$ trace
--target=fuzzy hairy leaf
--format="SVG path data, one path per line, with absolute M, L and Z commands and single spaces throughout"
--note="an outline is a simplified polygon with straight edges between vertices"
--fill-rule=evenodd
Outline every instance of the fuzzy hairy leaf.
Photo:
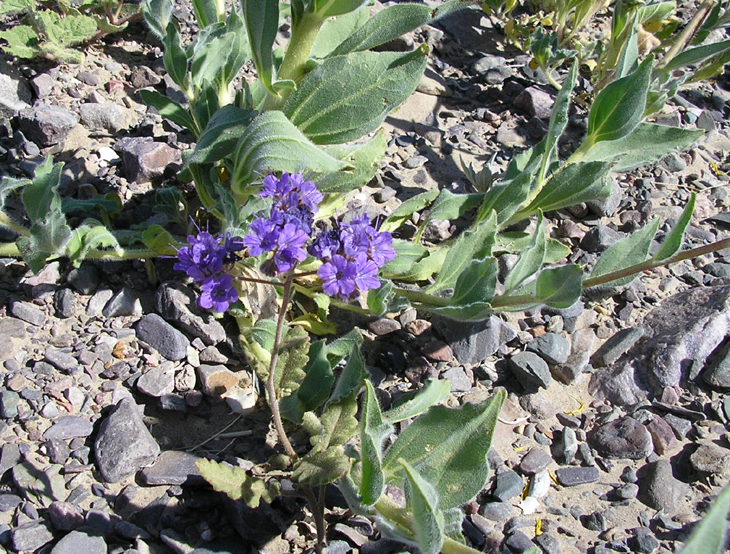
M 687 204 L 675 225 L 663 241 L 659 251 L 654 255 L 653 259 L 657 261 L 665 260 L 676 254 L 681 248 L 684 237 L 684 233 L 691 220 L 694 211 L 696 200 L 696 193 L 692 192 Z
M 444 517 L 444 535 L 452 539 L 461 544 L 467 544 L 462 533 L 462 525 L 464 518 L 464 513 L 461 508 L 451 508 L 453 509 L 446 510 L 442 512 Z
M 401 204 L 383 223 L 380 227 L 380 231 L 384 231 L 391 232 L 397 229 L 411 217 L 413 213 L 417 212 L 425 208 L 431 204 L 439 194 L 439 189 L 432 189 L 410 198 Z
M 310 53 L 310 57 L 321 59 L 333 54 L 333 51 L 344 41 L 360 28 L 369 18 L 369 10 L 367 6 L 364 6 L 359 9 L 344 15 L 326 19 L 321 28 Z
M 338 160 L 315 145 L 280 111 L 268 111 L 258 116 L 250 123 L 236 148 L 232 184 L 235 191 L 240 193 L 257 175 L 279 170 L 293 172 L 299 170 L 305 159 L 308 170 L 326 172 L 352 168 L 345 162 Z
M 47 217 L 33 224 L 30 230 L 30 237 L 20 237 L 17 241 L 18 248 L 23 258 L 34 273 L 40 271 L 49 259 L 60 257 L 66 254 L 66 246 L 71 236 L 71 230 L 66 221 L 64 214 L 59 211 L 51 211 Z
M 671 72 L 684 66 L 698 64 L 718 55 L 730 50 L 730 40 L 726 40 L 720 42 L 696 47 L 685 50 L 672 59 L 663 70 L 669 72 Z
M 98 195 L 88 199 L 62 198 L 62 211 L 67 214 L 80 211 L 85 212 L 90 212 L 96 210 L 105 215 L 111 215 L 120 214 L 122 207 L 121 200 L 117 194 L 113 193 L 109 193 L 105 195 Z
M 344 454 L 344 449 L 340 446 L 336 446 L 322 451 L 312 451 L 299 460 L 296 464 L 293 471 L 292 476 L 296 481 L 314 486 L 319 486 L 334 482 L 345 475 L 350 466 L 350 458 Z
M 366 387 L 360 420 L 361 485 L 360 490 L 360 496 L 364 505 L 369 506 L 375 504 L 382 494 L 385 486 L 384 475 L 382 469 L 383 443 L 392 430 L 392 426 L 385 421 L 372 384 L 367 379 L 364 383 Z
M 0 15 L 5 14 L 11 14 L 24 13 L 35 9 L 35 0 L 4 0 L 0 5 Z
M 571 94 L 576 84 L 579 63 L 575 60 L 557 96 L 551 112 L 546 138 L 545 151 L 541 165 L 540 179 L 545 178 L 552 158 L 557 155 L 558 140 L 568 123 L 568 114 Z
M 358 345 L 353 344 L 349 357 L 337 381 L 328 403 L 336 403 L 341 399 L 347 397 L 360 390 L 363 385 L 366 375 L 365 366 L 365 362 Z
M 573 264 L 546 269 L 541 272 L 536 281 L 536 292 L 535 292 L 537 303 L 543 304 L 554 308 L 563 309 L 571 306 L 580 299 L 582 291 L 582 283 L 583 273 L 580 267 Z
M 297 390 L 306 376 L 304 369 L 307 362 L 307 353 L 309 349 L 309 335 L 304 329 L 298 326 L 292 326 L 283 334 L 278 353 L 278 358 L 274 378 L 275 389 L 279 395 L 288 395 Z
M 479 405 L 467 403 L 456 409 L 434 406 L 405 429 L 385 454 L 383 466 L 387 482 L 399 487 L 404 477 L 404 469 L 399 460 L 404 460 L 419 472 L 422 477 L 433 486 L 440 499 L 439 507 L 443 510 L 460 506 L 471 499 L 482 490 L 487 480 L 489 469 L 487 457 L 499 413 L 506 396 L 506 392 L 501 391 Z
M 485 197 L 484 193 L 460 194 L 455 194 L 446 189 L 442 189 L 432 205 L 428 214 L 421 224 L 414 241 L 419 242 L 422 234 L 429 222 L 433 220 L 450 220 L 460 217 L 470 210 L 480 205 Z
M 306 374 L 299 388 L 292 394 L 282 399 L 280 405 L 280 410 L 283 416 L 296 423 L 301 423 L 304 413 L 313 411 L 326 402 L 329 397 L 334 378 L 331 365 L 327 357 L 327 347 L 323 340 L 314 343 L 310 346 L 307 363 L 303 370 Z
M 401 396 L 388 411 L 383 414 L 383 417 L 392 424 L 411 418 L 414 418 L 424 413 L 431 407 L 445 400 L 450 394 L 450 383 L 446 380 L 437 380 L 433 379 L 428 381 L 424 387 L 420 390 L 407 393 Z
M 248 328 L 240 337 L 241 346 L 249 364 L 263 382 L 267 379 L 271 360 L 271 352 L 273 348 L 276 330 L 276 322 L 269 319 L 259 319 L 253 327 Z
M 314 10 L 320 17 L 325 18 L 333 17 L 343 15 L 355 11 L 368 0 L 313 0 L 314 6 Z
M 169 232 L 160 225 L 152 225 L 143 231 L 141 238 L 142 241 L 145 246 L 155 251 L 160 255 L 174 255 L 177 242 L 175 240 Z
M 49 43 L 54 43 L 60 46 L 71 46 L 79 44 L 83 42 L 95 34 L 97 30 L 97 26 L 96 22 L 93 18 L 83 15 L 68 15 L 62 18 L 55 12 L 47 10 L 40 10 L 37 15 L 37 21 L 41 30 Z
M 273 78 L 273 54 L 272 49 L 278 29 L 279 13 L 279 0 L 243 0 L 242 5 L 252 56 L 260 81 L 271 94 L 277 94 L 272 86 Z
M 96 249 L 111 248 L 119 253 L 121 250 L 119 242 L 109 229 L 100 223 L 89 219 L 85 224 L 80 226 L 75 229 L 65 247 L 67 256 L 78 266 L 92 248 Z
M 167 27 L 172 17 L 173 5 L 172 0 L 143 0 L 141 4 L 141 8 L 145 21 L 154 35 L 159 39 L 162 40 L 166 34 Z
M 241 136 L 243 136 L 255 113 L 251 110 L 242 109 L 231 105 L 227 105 L 218 110 L 208 122 L 207 126 L 200 136 L 191 156 L 187 159 L 187 163 L 202 164 L 216 162 L 233 153 Z
M 653 57 L 649 56 L 634 73 L 610 83 L 598 94 L 589 112 L 587 143 L 595 143 L 608 140 L 617 140 L 626 136 L 636 128 L 643 118 L 651 76 L 653 61 Z
M 36 169 L 31 183 L 26 184 L 22 193 L 22 200 L 31 222 L 35 223 L 44 220 L 50 212 L 61 212 L 62 202 L 58 192 L 63 164 L 54 164 L 50 155 Z
M 428 289 L 431 293 L 447 288 L 454 287 L 459 276 L 473 261 L 490 257 L 497 229 L 495 212 L 485 220 L 477 222 L 470 230 L 464 232 L 451 244 L 435 281 Z
M 599 142 L 588 151 L 583 159 L 584 162 L 608 162 L 614 164 L 610 170 L 617 172 L 624 172 L 642 165 L 656 162 L 672 151 L 687 148 L 704 134 L 702 130 L 684 129 L 661 125 L 646 123 L 641 123 L 633 132 L 619 140 Z
M 9 46 L 0 46 L 4 51 L 21 58 L 32 58 L 36 56 L 40 53 L 39 42 L 39 37 L 33 29 L 25 25 L 18 25 L 6 31 L 0 32 L 0 39 L 6 40 Z
M 316 144 L 340 143 L 358 139 L 377 128 L 389 112 L 406 100 L 414 91 L 425 69 L 427 48 L 420 48 L 411 53 L 375 52 L 361 52 L 328 58 L 306 75 L 286 102 L 284 112 L 295 126 Z
M 708 512 L 700 521 L 693 531 L 688 540 L 680 552 L 680 554 L 719 554 L 724 551 L 727 524 L 726 520 L 728 512 L 730 509 L 730 487 L 726 486 L 724 490 L 720 493 Z
M 543 216 L 541 211 L 539 213 L 536 230 L 530 243 L 522 252 L 517 262 L 507 275 L 504 282 L 504 290 L 503 294 L 508 294 L 517 288 L 526 280 L 535 274 L 541 269 L 544 262 L 547 249 L 547 245 L 543 222 Z
M 381 270 L 381 275 L 388 277 L 394 277 L 403 275 L 407 272 L 418 262 L 425 259 L 430 256 L 430 252 L 426 247 L 407 241 L 398 239 L 394 239 L 392 245 L 396 253 L 395 259 L 387 263 Z
M 591 273 L 591 278 L 602 276 L 645 261 L 652 243 L 660 224 L 660 218 L 655 218 L 638 231 L 629 236 L 624 238 L 606 250 L 599 258 Z M 615 286 L 628 284 L 636 278 L 637 274 L 610 282 Z
M 14 190 L 24 187 L 32 182 L 28 179 L 17 179 L 6 176 L 3 176 L 0 180 L 0 209 L 3 209 L 7 198 Z
M 323 146 L 323 150 L 333 157 L 344 162 L 355 170 L 331 172 L 322 174 L 315 174 L 313 178 L 316 182 L 319 190 L 325 193 L 335 193 L 341 195 L 366 185 L 373 177 L 378 170 L 387 145 L 384 132 L 381 128 L 373 137 L 366 141 L 358 144 L 334 145 Z
M 415 469 L 403 459 L 398 459 L 405 472 L 405 482 L 406 504 L 412 515 L 413 528 L 420 551 L 424 554 L 439 554 L 444 540 L 444 516 L 439 510 L 439 496 L 433 486 Z
M 179 104 L 156 91 L 148 90 L 139 90 L 140 97 L 144 103 L 155 108 L 160 115 L 185 128 L 198 135 L 197 127 L 185 109 Z
M 268 503 L 272 503 L 276 495 L 276 489 L 268 488 L 264 480 L 249 475 L 244 469 L 203 458 L 196 461 L 196 465 L 202 476 L 216 491 L 224 493 L 234 500 L 243 499 L 246 504 L 252 508 L 258 507 L 262 499 Z
M 357 327 L 346 334 L 336 339 L 327 345 L 327 357 L 333 367 L 335 366 L 346 357 L 354 350 L 359 350 L 364 338 Z

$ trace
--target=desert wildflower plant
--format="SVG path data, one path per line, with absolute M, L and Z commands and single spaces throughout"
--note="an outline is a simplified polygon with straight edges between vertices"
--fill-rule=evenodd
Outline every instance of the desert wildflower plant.
M 66 202 L 58 195 L 62 166 L 47 159 L 30 179 L 1 179 L 0 204 L 19 189 L 26 213 L 24 220 L 0 211 L 0 224 L 18 233 L 16 242 L 1 246 L 2 255 L 22 256 L 35 272 L 53 258 L 67 257 L 77 264 L 86 259 L 176 258 L 175 267 L 198 287 L 200 307 L 235 318 L 247 361 L 264 387 L 282 454 L 255 472 L 204 459 L 198 468 L 214 488 L 255 507 L 280 495 L 283 477 L 296 485 L 292 492 L 306 498 L 317 526 L 317 551 L 325 544 L 323 501 L 325 485 L 336 483 L 353 511 L 376 520 L 381 533 L 429 553 L 473 553 L 461 534 L 462 506 L 483 490 L 489 474 L 487 455 L 506 392 L 499 390 L 484 402 L 448 408 L 440 404 L 451 394 L 448 382 L 434 380 L 383 412 L 368 378 L 360 348 L 363 337 L 356 328 L 330 342 L 315 337 L 333 332 L 327 315 L 331 306 L 382 316 L 410 305 L 460 321 L 481 321 L 496 312 L 545 305 L 564 309 L 578 301 L 583 290 L 600 284 L 626 284 L 642 271 L 730 246 L 730 238 L 695 250 L 681 251 L 684 233 L 693 214 L 694 196 L 654 254 L 648 255 L 660 224 L 658 218 L 604 252 L 592 268 L 564 262 L 570 249 L 550 237 L 542 214 L 609 195 L 611 174 L 656 161 L 671 151 L 689 147 L 702 132 L 655 125 L 644 120 L 661 99 L 654 94 L 657 72 L 674 65 L 639 55 L 626 45 L 613 80 L 599 89 L 590 108 L 586 136 L 566 160 L 558 157 L 558 143 L 566 127 L 579 64 L 572 65 L 561 85 L 544 140 L 514 158 L 504 173 L 464 168 L 476 191 L 467 195 L 435 190 L 413 197 L 381 222 L 360 214 L 335 217 L 346 193 L 368 182 L 377 171 L 387 143 L 379 124 L 414 91 L 426 65 L 427 46 L 405 53 L 372 50 L 465 4 L 452 0 L 435 9 L 418 4 L 393 4 L 372 17 L 362 0 L 295 0 L 285 5 L 275 0 L 246 0 L 228 10 L 223 1 L 193 1 L 200 30 L 192 44 L 182 45 L 169 0 L 147 0 L 142 7 L 148 25 L 163 43 L 165 68 L 187 100 L 181 104 L 155 91 L 144 91 L 141 98 L 170 120 L 189 129 L 197 139 L 181 177 L 193 181 L 200 205 L 214 218 L 214 230 L 197 228 L 183 242 L 171 234 L 172 225 L 187 221 L 187 203 L 177 189 L 157 190 L 160 222 L 147 228 L 114 231 L 110 218 L 122 208 L 112 196 Z M 445 245 L 429 246 L 420 243 L 424 227 L 433 219 L 455 220 L 468 217 L 469 227 Z M 412 241 L 397 236 L 404 222 L 429 207 Z M 291 38 L 284 52 L 273 49 L 278 28 L 286 17 L 291 23 Z M 317 313 L 299 313 L 292 308 L 297 295 L 312 299 Z M 498 259 L 509 252 L 520 256 L 507 274 L 499 277 Z M 232 84 L 247 63 L 257 74 L 235 91 Z M 680 58 L 683 64 L 704 64 L 712 49 Z M 95 215 L 72 227 L 66 215 L 80 210 Z M 388 488 L 405 492 L 405 505 L 395 501 Z M 394 438 L 395 424 L 411 419 L 412 423 Z M 304 431 L 307 444 L 292 442 L 293 432 Z M 513 231 L 512 224 L 529 221 L 529 231 Z M 728 502 L 724 494 L 712 521 Z

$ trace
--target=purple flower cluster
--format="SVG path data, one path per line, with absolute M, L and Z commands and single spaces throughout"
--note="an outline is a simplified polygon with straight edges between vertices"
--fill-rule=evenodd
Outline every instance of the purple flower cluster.
M 269 251 L 273 255 L 262 264 L 262 271 L 268 275 L 279 275 L 292 269 L 296 263 L 306 260 L 307 252 L 324 262 L 317 273 L 323 284 L 323 290 L 327 295 L 345 299 L 357 298 L 360 292 L 380 287 L 377 277 L 379 268 L 395 257 L 391 234 L 377 231 L 371 224 L 367 216 L 356 218 L 348 224 L 341 224 L 334 229 L 321 231 L 315 235 L 313 226 L 314 216 L 323 197 L 312 182 L 304 180 L 301 175 L 283 173 L 279 180 L 273 174 L 265 178 L 260 196 L 273 198 L 273 205 L 268 217 L 260 216 L 251 223 L 250 232 L 243 240 L 250 256 L 258 256 Z
M 231 276 L 222 272 L 225 265 L 232 263 L 236 260 L 236 253 L 244 249 L 245 247 L 242 237 L 232 237 L 228 232 L 222 240 L 205 231 L 201 231 L 197 236 L 192 235 L 188 236 L 188 246 L 178 249 L 178 263 L 174 264 L 174 269 L 185 271 L 196 283 L 200 284 L 202 292 L 198 300 L 199 306 L 220 313 L 226 312 L 230 304 L 238 300 L 238 294 L 234 286 Z

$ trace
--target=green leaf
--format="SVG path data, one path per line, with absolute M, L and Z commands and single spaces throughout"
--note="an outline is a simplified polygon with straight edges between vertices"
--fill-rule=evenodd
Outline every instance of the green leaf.
M 450 383 L 446 380 L 439 380 L 433 379 L 428 381 L 424 387 L 417 391 L 412 391 L 405 394 L 398 398 L 391 408 L 383 414 L 383 418 L 392 424 L 408 419 L 417 417 L 425 412 L 431 407 L 442 402 L 448 398 L 450 394 Z
M 444 520 L 443 515 L 439 510 L 439 495 L 431 484 L 419 474 L 420 473 L 404 460 L 398 460 L 405 472 L 405 482 L 406 506 L 412 513 L 413 528 L 419 549 L 424 554 L 439 554 L 444 540 Z
M 181 46 L 180 37 L 177 28 L 173 22 L 168 23 L 166 33 L 163 39 L 164 48 L 163 61 L 166 69 L 171 79 L 184 91 L 188 88 L 187 82 L 188 68 L 188 56 Z
M 18 25 L 6 31 L 0 32 L 0 39 L 7 41 L 8 46 L 0 46 L 0 48 L 17 57 L 30 59 L 36 57 L 40 52 L 38 35 L 33 29 L 25 25 Z
M 442 512 L 444 517 L 444 535 L 452 539 L 461 544 L 467 544 L 462 533 L 462 526 L 464 518 L 464 513 L 461 508 L 451 508 L 453 509 L 446 510 Z
M 718 496 L 710 509 L 693 530 L 688 540 L 680 552 L 680 554 L 721 554 L 724 550 L 727 525 L 726 520 L 728 512 L 730 509 L 730 487 L 726 486 Z
M 17 179 L 7 176 L 3 176 L 0 180 L 0 209 L 4 208 L 6 200 L 9 194 L 15 190 L 26 186 L 32 183 L 30 179 Z
M 332 51 L 331 56 L 341 55 L 356 51 L 365 51 L 386 43 L 429 22 L 432 10 L 428 6 L 415 4 L 396 4 L 385 8 L 373 16 L 353 32 L 348 33 L 347 37 Z
M 615 140 L 625 137 L 639 125 L 644 113 L 651 76 L 653 57 L 649 56 L 634 73 L 610 83 L 598 94 L 589 113 L 587 144 L 593 144 L 608 140 Z
M 313 144 L 279 111 L 268 111 L 256 117 L 250 124 L 236 147 L 232 184 L 234 191 L 241 192 L 257 175 L 279 170 L 293 172 L 300 170 L 303 162 L 310 171 L 336 171 L 350 167 L 347 163 L 336 159 Z
M 645 261 L 660 223 L 660 218 L 654 218 L 651 222 L 635 233 L 621 240 L 606 250 L 599 258 L 591 273 L 591 278 L 602 276 Z M 615 286 L 625 285 L 634 280 L 637 274 L 610 282 Z
M 583 274 L 580 267 L 573 264 L 546 269 L 541 272 L 537 279 L 535 293 L 537 302 L 554 308 L 561 309 L 567 308 L 571 306 L 580 299 L 582 291 L 582 282 Z
M 276 331 L 276 322 L 269 319 L 259 319 L 254 326 L 247 329 L 240 337 L 241 346 L 249 364 L 261 380 L 265 381 L 268 376 L 269 366 L 271 362 L 271 353 L 274 343 Z
M 62 18 L 56 13 L 48 10 L 42 10 L 37 13 L 36 21 L 39 25 L 40 30 L 45 34 L 47 41 L 62 46 L 71 46 L 79 44 L 83 42 L 95 34 L 97 30 L 97 26 L 95 20 L 90 17 L 82 15 L 68 15 Z
M 439 194 L 439 189 L 432 189 L 419 194 L 407 200 L 402 204 L 384 221 L 380 227 L 380 231 L 384 231 L 391 232 L 396 230 L 404 223 L 411 218 L 412 214 L 421 210 L 430 205 Z
M 164 214 L 172 222 L 184 225 L 188 222 L 188 207 L 186 199 L 178 188 L 172 187 L 166 187 L 155 190 L 155 204 L 153 207 L 153 212 Z
M 474 303 L 454 304 L 452 305 L 448 304 L 444 305 L 438 304 L 431 305 L 427 303 L 420 303 L 416 306 L 422 310 L 437 314 L 454 320 L 464 322 L 475 321 L 483 321 L 490 318 L 493 315 L 494 311 L 490 302 L 472 302 Z
M 621 139 L 613 141 L 603 141 L 590 148 L 583 159 L 584 162 L 592 162 L 601 161 L 615 164 L 610 170 L 617 172 L 624 172 L 642 165 L 658 161 L 674 150 L 687 148 L 704 134 L 702 130 L 684 129 L 661 125 L 646 123 L 641 123 L 633 132 Z
M 359 349 L 363 342 L 363 338 L 358 328 L 353 328 L 350 332 L 338 338 L 327 345 L 327 357 L 333 367 L 335 366 L 352 352 L 354 349 L 359 351 Z
M 439 507 L 443 510 L 459 506 L 475 497 L 484 487 L 488 477 L 489 468 L 487 457 L 499 413 L 506 396 L 505 391 L 500 391 L 482 404 L 467 403 L 456 409 L 434 406 L 405 429 L 386 453 L 383 464 L 387 482 L 399 487 L 404 477 L 404 470 L 399 460 L 404 460 L 419 472 L 422 477 L 433 486 L 440 499 Z
M 87 199 L 76 199 L 67 197 L 62 199 L 62 211 L 67 214 L 78 211 L 89 212 L 98 209 L 100 213 L 107 215 L 112 215 L 119 214 L 122 208 L 122 204 L 118 195 L 114 193 L 109 193 L 105 195 L 100 195 Z
M 71 230 L 66 221 L 64 214 L 59 211 L 52 211 L 43 219 L 34 223 L 30 230 L 30 237 L 18 237 L 17 244 L 21 255 L 34 273 L 38 273 L 50 258 L 57 258 L 66 254 L 66 245 L 71 237 Z
M 332 18 L 328 18 L 323 24 L 317 36 L 314 44 L 310 53 L 310 58 L 324 58 L 332 54 L 333 50 L 361 27 L 369 18 L 369 10 L 367 6 L 364 6 L 359 9 L 344 15 Z
M 344 398 L 360 390 L 363 385 L 366 375 L 365 366 L 365 362 L 358 345 L 353 345 L 349 358 L 338 379 L 328 403 L 329 404 L 335 403 Z
M 692 215 L 694 211 L 696 199 L 696 193 L 692 192 L 687 204 L 675 225 L 670 232 L 665 238 L 659 250 L 652 259 L 656 261 L 663 261 L 675 255 L 681 249 L 685 231 L 691 220 Z
M 522 252 L 517 262 L 507 275 L 504 282 L 504 290 L 503 294 L 508 294 L 517 288 L 526 280 L 537 273 L 542 267 L 545 261 L 547 246 L 543 222 L 543 216 L 541 211 L 539 214 L 536 229 L 531 242 Z
M 683 51 L 671 60 L 662 70 L 670 73 L 678 69 L 688 65 L 692 65 L 701 63 L 717 55 L 721 54 L 730 50 L 730 40 L 726 40 L 721 42 L 700 46 Z
M 419 262 L 430 259 L 433 255 L 433 251 L 429 251 L 426 247 L 406 241 L 398 239 L 394 239 L 392 245 L 396 253 L 395 259 L 385 264 L 381 270 L 381 276 L 388 278 L 402 278 L 412 271 Z M 440 268 L 443 261 L 443 255 L 433 269 L 432 274 Z M 444 250 L 440 248 L 437 252 Z
M 217 19 L 216 2 L 212 0 L 192 0 L 193 9 L 197 20 L 198 26 L 201 29 L 209 26 L 209 25 L 217 23 Z
M 355 11 L 368 0 L 313 0 L 314 12 L 320 17 L 325 18 L 343 15 Z
M 219 161 L 233 153 L 239 140 L 245 133 L 255 114 L 252 110 L 241 109 L 232 105 L 227 105 L 218 110 L 210 119 L 205 129 L 200 136 L 193 152 L 186 161 L 195 164 L 214 163 Z
M 383 444 L 386 438 L 392 431 L 392 425 L 384 420 L 373 386 L 368 379 L 364 381 L 366 387 L 360 419 L 361 482 L 360 495 L 364 505 L 371 506 L 377 502 L 384 490 L 385 484 L 382 468 L 382 460 Z
M 303 370 L 306 374 L 300 386 L 293 394 L 282 399 L 280 403 L 280 410 L 283 416 L 296 423 L 301 423 L 304 413 L 312 411 L 316 409 L 327 401 L 334 381 L 334 376 L 331 365 L 327 357 L 327 347 L 321 339 L 310 346 L 307 364 Z
M 15 14 L 28 12 L 34 10 L 36 5 L 34 0 L 4 0 L 0 5 L 0 15 L 5 14 Z
M 323 146 L 323 150 L 328 154 L 354 168 L 354 171 L 340 171 L 314 175 L 313 180 L 315 180 L 320 191 L 326 193 L 335 193 L 342 195 L 365 185 L 372 179 L 379 168 L 387 145 L 384 132 L 381 128 L 373 137 L 366 141 L 358 144 L 334 145 Z
M 297 390 L 306 376 L 304 369 L 307 362 L 307 353 L 309 349 L 309 335 L 304 329 L 298 326 L 291 326 L 286 333 L 282 333 L 282 338 L 278 353 L 278 358 L 274 378 L 275 389 L 279 397 L 291 394 Z
M 638 64 L 639 56 L 638 35 L 636 23 L 632 22 L 629 33 L 625 41 L 616 65 L 616 69 L 615 78 L 622 78 L 627 76 L 635 70 Z
M 261 499 L 270 504 L 276 496 L 276 489 L 270 489 L 263 480 L 249 475 L 244 469 L 208 459 L 202 458 L 196 461 L 196 465 L 201 475 L 216 491 L 224 493 L 234 500 L 243 499 L 246 504 L 252 508 L 258 507 Z
M 492 214 L 495 214 L 499 223 L 503 223 L 509 220 L 526 200 L 532 187 L 534 172 L 527 170 L 512 179 L 501 182 L 491 187 L 485 196 L 477 216 L 478 221 L 485 219 Z
M 411 53 L 373 52 L 361 52 L 329 58 L 306 75 L 286 102 L 284 112 L 295 126 L 315 143 L 320 144 L 340 143 L 355 140 L 376 129 L 384 120 L 388 113 L 402 103 L 413 93 L 425 69 L 427 48 L 420 48 Z
M 493 298 L 496 288 L 498 275 L 497 260 L 492 257 L 481 260 L 472 260 L 470 264 L 464 269 L 458 277 L 454 287 L 454 291 L 450 301 L 452 305 L 456 306 L 467 305 L 479 302 L 484 302 L 488 303 Z
M 605 162 L 580 162 L 575 164 L 564 165 L 561 169 L 552 174 L 539 192 L 527 207 L 516 213 L 509 221 L 513 222 L 530 216 L 541 210 L 545 212 L 552 211 L 610 195 L 611 185 L 610 180 L 604 179 L 608 174 L 612 164 Z
M 223 31 L 223 26 L 219 24 L 206 33 L 201 33 L 198 38 L 191 61 L 190 77 L 194 88 L 196 92 L 210 86 L 217 93 L 217 84 L 220 80 L 228 60 L 228 55 L 238 38 L 234 33 L 222 33 L 217 31 Z
M 422 233 L 428 223 L 434 219 L 447 220 L 455 219 L 463 215 L 470 210 L 480 205 L 485 196 L 484 193 L 462 194 L 455 194 L 446 189 L 442 189 L 434 202 L 428 215 L 423 221 L 414 241 L 419 242 Z
M 113 248 L 117 253 L 121 253 L 121 247 L 116 237 L 102 224 L 93 220 L 89 220 L 74 230 L 70 238 L 65 247 L 68 256 L 77 267 L 91 249 Z
M 454 287 L 459 276 L 474 260 L 483 259 L 490 256 L 496 233 L 496 218 L 493 214 L 488 219 L 476 223 L 471 229 L 464 232 L 450 245 L 442 266 L 434 283 L 427 289 L 432 292 Z
M 145 246 L 155 251 L 160 255 L 169 255 L 174 254 L 175 250 L 174 249 L 177 243 L 170 233 L 160 225 L 152 225 L 143 231 L 141 238 L 142 241 Z
M 557 156 L 558 139 L 562 134 L 568 122 L 568 115 L 571 95 L 576 83 L 579 63 L 576 59 L 573 64 L 557 95 L 551 113 L 546 137 L 546 141 L 539 179 L 541 181 L 547 176 L 547 172 L 552 158 Z
M 32 223 L 44 220 L 49 213 L 53 211 L 61 212 L 62 203 L 58 191 L 63 167 L 63 163 L 53 164 L 52 158 L 48 156 L 41 165 L 36 168 L 32 182 L 25 186 L 22 193 L 23 204 Z
M 244 18 L 246 25 L 252 57 L 260 80 L 269 93 L 277 95 L 272 84 L 273 80 L 273 56 L 272 49 L 278 29 L 279 13 L 279 0 L 243 0 L 242 4 Z
M 173 8 L 173 4 L 172 0 L 143 0 L 141 4 L 141 8 L 145 21 L 152 32 L 158 39 L 162 40 L 166 34 L 167 27 L 172 17 Z
M 138 90 L 140 97 L 144 103 L 153 107 L 160 113 L 160 115 L 189 130 L 197 136 L 198 132 L 197 127 L 184 108 L 179 104 L 156 91 L 148 90 Z
M 346 474 L 350 466 L 351 460 L 348 456 L 344 454 L 344 449 L 340 446 L 336 446 L 322 451 L 311 451 L 297 462 L 292 473 L 292 477 L 299 483 L 305 483 L 312 486 L 322 486 L 338 480 Z
M 550 238 L 547 242 L 547 246 L 544 264 L 554 264 L 562 260 L 572 252 L 571 248 L 560 242 L 559 240 Z

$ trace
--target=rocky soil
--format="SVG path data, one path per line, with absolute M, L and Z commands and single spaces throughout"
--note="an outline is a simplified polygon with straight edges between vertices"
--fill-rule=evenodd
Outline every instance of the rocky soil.
M 648 273 L 626 288 L 588 292 L 582 302 L 566 310 L 537 310 L 494 317 L 480 324 L 458 324 L 409 310 L 381 320 L 340 318 L 340 332 L 355 324 L 364 328 L 366 360 L 384 406 L 434 376 L 451 382 L 450 405 L 483 400 L 498 386 L 510 392 L 489 458 L 493 473 L 485 490 L 467 508 L 462 530 L 470 544 L 487 552 L 522 552 L 535 543 L 546 553 L 675 552 L 730 475 L 730 250 Z M 289 498 L 252 510 L 209 489 L 193 465 L 200 456 L 220 459 L 247 468 L 277 452 L 265 405 L 242 416 L 242 407 L 256 403 L 256 391 L 237 343 L 234 321 L 215 318 L 195 307 L 195 292 L 168 260 L 71 264 L 56 260 L 35 276 L 22 261 L 2 258 L 0 265 L 0 551 L 61 554 L 282 553 L 310 551 L 315 529 L 304 505 Z M 68 66 L 43 61 L 0 63 L 0 175 L 29 176 L 46 155 L 66 163 L 63 195 L 80 198 L 113 192 L 126 203 L 116 227 L 155 221 L 152 191 L 162 186 L 188 187 L 175 181 L 192 137 L 139 102 L 140 88 L 175 91 L 164 73 L 160 46 L 140 25 L 88 48 L 85 64 Z M 348 199 L 347 209 L 387 214 L 408 198 L 433 186 L 457 192 L 471 190 L 460 168 L 461 159 L 480 168 L 495 152 L 498 167 L 542 137 L 555 93 L 528 66 L 529 58 L 506 47 L 501 35 L 479 11 L 467 10 L 409 36 L 396 47 L 428 42 L 434 49 L 426 76 L 412 98 L 387 120 L 390 148 L 375 181 Z M 728 72 L 717 80 L 682 92 L 657 119 L 662 124 L 705 129 L 705 135 L 689 152 L 668 155 L 659 164 L 616 177 L 611 198 L 548 215 L 552 235 L 572 247 L 571 261 L 589 265 L 605 249 L 658 215 L 664 220 L 659 239 L 670 229 L 693 190 L 698 193 L 696 216 L 686 236 L 690 247 L 727 237 L 730 220 L 728 193 L 730 84 Z M 369 521 L 350 514 L 334 487 L 327 495 L 330 554 L 401 552 L 405 548 L 380 536 Z M 448 222 L 435 221 L 423 237 L 436 244 L 458 231 Z M 585 114 L 575 110 L 568 128 L 577 139 L 585 129 Z M 189 8 L 181 5 L 176 14 L 188 25 L 193 21 Z

